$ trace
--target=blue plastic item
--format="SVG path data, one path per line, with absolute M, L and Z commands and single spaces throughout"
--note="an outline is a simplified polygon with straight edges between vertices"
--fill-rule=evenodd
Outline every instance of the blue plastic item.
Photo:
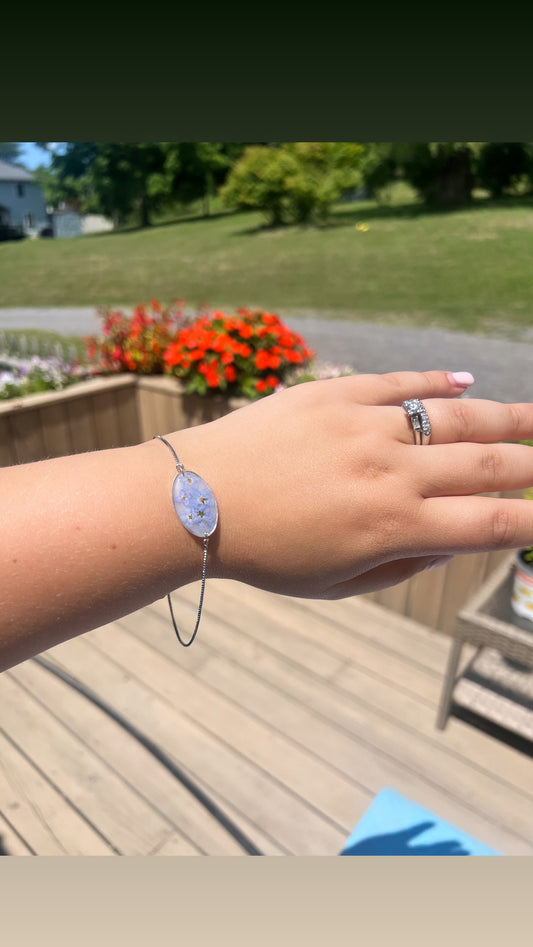
M 348 839 L 340 855 L 359 856 L 391 855 L 400 856 L 430 855 L 447 856 L 496 856 L 501 854 L 468 835 L 464 832 L 390 788 L 385 788 L 377 795 Z

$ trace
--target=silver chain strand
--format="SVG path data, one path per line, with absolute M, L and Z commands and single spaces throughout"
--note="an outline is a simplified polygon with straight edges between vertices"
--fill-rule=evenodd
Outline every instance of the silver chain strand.
M 196 636 L 200 623 L 205 589 L 206 577 L 207 555 L 208 551 L 209 537 L 204 537 L 203 541 L 204 545 L 204 549 L 202 573 L 201 588 L 197 617 L 195 627 L 192 636 L 188 642 L 184 641 L 181 636 L 175 620 L 170 593 L 167 594 L 170 612 L 174 629 L 179 642 L 184 647 L 189 647 L 193 642 Z
M 202 611 L 205 590 L 207 567 L 207 560 L 209 540 L 209 536 L 204 536 L 203 541 L 203 547 L 204 545 L 202 572 L 200 596 L 197 615 L 195 626 L 191 638 L 186 642 L 182 638 L 175 619 L 172 604 L 170 592 L 167 595 L 170 613 L 174 629 L 179 643 L 184 647 L 189 647 L 193 642 L 196 636 L 200 623 Z M 171 444 L 165 438 L 160 435 L 153 435 L 154 439 L 159 439 L 166 444 L 172 453 L 176 462 L 176 469 L 180 474 L 184 474 L 184 467 Z

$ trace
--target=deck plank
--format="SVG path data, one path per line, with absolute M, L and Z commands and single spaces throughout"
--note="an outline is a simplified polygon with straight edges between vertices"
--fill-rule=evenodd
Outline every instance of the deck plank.
M 0 813 L 0 855 L 29 856 L 35 854 L 21 837 L 14 829 L 11 823 Z
M 109 855 L 113 853 L 111 848 L 92 828 L 78 811 L 72 807 L 64 797 L 4 734 L 0 734 L 0 790 L 1 808 L 11 827 L 11 835 L 7 841 L 11 842 L 13 833 L 17 833 L 30 851 L 46 855 L 84 854 Z M 8 851 L 13 851 L 8 843 Z
M 353 822 L 359 802 L 369 803 L 368 793 L 361 801 L 359 789 L 349 780 L 336 773 L 315 756 L 300 749 L 288 741 L 284 735 L 245 714 L 229 700 L 209 687 L 196 675 L 190 675 L 178 668 L 173 662 L 129 634 L 125 626 L 117 622 L 110 641 L 97 631 L 92 633 L 92 638 L 108 655 L 119 659 L 128 672 L 142 680 L 175 709 L 193 719 L 218 740 L 227 740 L 230 733 L 232 746 L 242 756 L 266 773 L 270 773 L 276 780 L 329 819 L 340 828 L 348 829 Z
M 446 645 L 439 640 L 435 651 L 431 635 L 426 643 L 431 657 L 429 665 L 419 662 L 419 639 L 409 637 L 412 628 L 407 624 L 401 650 L 390 648 L 389 629 L 398 619 L 392 613 L 361 602 L 355 602 L 340 624 L 338 614 L 336 627 L 315 609 L 315 603 L 306 606 L 280 597 L 260 598 L 257 589 L 253 608 L 249 601 L 243 613 L 238 586 L 231 590 L 220 588 L 213 590 L 205 608 L 206 618 L 198 644 L 208 641 L 212 648 L 220 638 L 219 627 L 223 626 L 231 642 L 228 647 L 240 655 L 244 649 L 251 659 L 263 653 L 266 648 L 272 653 L 323 680 L 335 680 L 351 661 L 386 680 L 392 685 L 405 687 L 408 692 L 420 697 L 432 699 L 434 687 L 441 679 L 441 671 L 446 653 Z M 187 615 L 183 602 L 191 606 L 197 593 L 188 587 L 173 597 L 175 613 L 181 617 Z M 152 606 L 168 629 L 168 611 L 162 601 Z M 173 638 L 167 632 L 169 648 L 176 650 Z M 305 660 L 310 646 L 313 650 L 313 662 Z M 236 630 L 240 635 L 238 640 L 231 637 Z M 304 660 L 298 661 L 299 650 Z
M 279 849 L 291 854 L 301 848 L 304 854 L 318 854 L 337 851 L 346 831 L 334 825 L 282 785 L 270 774 L 256 766 L 236 750 L 233 744 L 233 733 L 227 733 L 224 739 L 218 739 L 185 711 L 180 711 L 151 688 L 142 669 L 142 679 L 129 671 L 128 687 L 123 687 L 124 675 L 123 666 L 109 655 L 111 637 L 124 630 L 113 625 L 109 629 L 108 650 L 97 649 L 92 641 L 79 639 L 54 649 L 52 653 L 60 665 L 70 673 L 84 680 L 100 697 L 111 702 L 120 713 L 131 718 L 143 732 L 150 733 L 152 737 L 178 765 L 184 765 L 195 780 L 200 780 L 211 795 L 214 790 L 219 799 L 226 800 Z M 134 642 L 133 635 L 124 641 L 128 651 Z M 94 660 L 87 661 L 87 648 L 94 651 Z M 95 632 L 91 632 L 85 639 L 93 639 Z
M 352 665 L 347 665 L 335 681 L 336 686 L 316 680 L 267 653 L 260 660 L 257 651 L 251 662 L 244 661 L 253 676 L 243 677 L 238 668 L 243 663 L 242 650 L 235 647 L 235 661 L 223 663 L 204 662 L 198 674 L 237 699 L 240 688 L 245 690 L 244 707 L 266 715 L 272 724 L 285 732 L 296 732 L 297 739 L 306 740 L 309 733 L 314 752 L 327 753 L 327 759 L 375 792 L 391 779 L 406 792 L 423 794 L 423 805 L 436 806 L 435 791 L 446 794 L 447 818 L 474 832 L 472 801 L 488 821 L 483 825 L 477 820 L 478 829 L 490 830 L 493 844 L 505 845 L 517 853 L 525 853 L 519 840 L 498 831 L 502 793 L 507 794 L 514 813 L 513 826 L 526 836 L 525 851 L 533 851 L 533 825 L 530 814 L 533 801 L 532 762 L 510 748 L 499 745 L 500 766 L 494 774 L 489 763 L 495 763 L 494 748 L 485 736 L 458 722 L 443 735 L 434 730 L 440 680 L 431 676 L 434 691 L 433 700 L 425 705 L 398 688 Z M 296 699 L 348 733 L 357 742 L 351 744 L 313 718 L 305 720 L 305 710 L 294 706 Z M 173 643 L 162 635 L 161 626 L 151 624 L 153 644 L 171 648 Z M 219 649 L 229 630 L 217 625 L 212 631 Z M 297 732 L 292 725 L 294 716 L 301 718 Z M 276 689 L 265 688 L 261 683 L 268 679 Z M 419 637 L 422 629 L 413 626 L 412 631 Z M 211 633 L 212 618 L 206 624 Z M 519 788 L 515 791 L 513 777 Z
M 13 741 L 21 747 L 45 776 L 90 823 L 116 852 L 122 854 L 144 854 L 168 836 L 169 824 L 119 777 L 112 771 L 75 736 L 67 730 L 57 718 L 12 676 L 11 672 L 6 672 L 0 679 L 3 725 Z
M 156 850 L 149 854 L 160 856 L 193 856 L 201 855 L 202 852 L 178 833 L 172 833 L 172 835 Z
M 224 855 L 242 853 L 239 844 L 230 838 L 218 823 L 146 748 L 104 713 L 47 671 L 32 662 L 26 662 L 13 672 L 41 702 L 52 708 L 60 708 L 62 722 L 91 750 L 125 781 L 173 826 L 175 840 L 181 834 L 184 846 L 188 843 L 202 854 Z M 86 664 L 91 661 L 92 651 L 85 648 Z
M 192 649 L 181 649 L 175 639 L 165 600 L 50 650 L 46 658 L 81 681 L 163 749 L 213 799 L 265 855 L 335 855 L 377 792 L 388 784 L 506 855 L 533 855 L 533 759 L 457 719 L 451 719 L 444 733 L 435 729 L 436 712 L 450 639 L 364 598 L 329 603 L 275 596 L 233 582 L 210 581 L 200 634 Z M 0 676 L 1 717 L 8 739 L 0 740 L 0 835 L 11 832 L 13 850 L 42 853 L 122 853 L 157 855 L 242 854 L 240 846 L 138 742 L 106 714 L 31 660 Z M 172 596 L 177 619 L 190 625 L 199 592 L 195 583 Z

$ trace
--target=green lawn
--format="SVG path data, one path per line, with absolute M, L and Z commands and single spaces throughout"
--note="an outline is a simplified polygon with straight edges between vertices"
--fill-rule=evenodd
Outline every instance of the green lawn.
M 371 202 L 338 205 L 328 227 L 264 230 L 257 214 L 227 214 L 207 219 L 188 219 L 140 230 L 93 235 L 69 240 L 40 240 L 0 244 L 0 306 L 98 306 L 135 304 L 155 297 L 165 302 L 178 297 L 193 307 L 205 304 L 211 307 L 258 306 L 283 314 L 318 314 L 329 317 L 431 325 L 467 331 L 517 334 L 522 327 L 533 327 L 533 198 L 525 197 L 494 202 L 478 200 L 470 209 L 430 214 L 413 202 L 391 207 Z M 357 223 L 368 224 L 368 231 L 357 230 Z

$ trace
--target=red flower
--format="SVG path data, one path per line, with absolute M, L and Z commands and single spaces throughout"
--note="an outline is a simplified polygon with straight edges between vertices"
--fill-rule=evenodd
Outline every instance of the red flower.
M 290 331 L 274 314 L 242 307 L 230 315 L 220 311 L 209 312 L 206 308 L 193 323 L 184 319 L 184 301 L 175 302 L 169 307 L 163 307 L 155 297 L 147 307 L 143 304 L 137 306 L 129 317 L 118 311 L 103 311 L 104 331 L 108 340 L 90 338 L 86 339 L 89 358 L 98 358 L 100 367 L 108 371 L 167 372 L 182 378 L 188 391 L 204 394 L 209 390 L 226 389 L 230 386 L 232 391 L 249 393 L 251 388 L 259 395 L 268 394 L 286 381 L 288 372 L 313 356 L 300 336 Z
M 264 350 L 261 350 L 256 353 L 254 361 L 256 368 L 260 371 L 270 367 L 270 356 L 268 352 Z
M 210 365 L 205 377 L 206 377 L 206 381 L 209 387 L 214 388 L 219 387 L 220 381 L 219 375 L 217 370 L 214 365 Z
M 237 323 L 236 327 L 240 337 L 246 339 L 252 338 L 253 332 L 251 325 L 248 322 L 242 321 Z

